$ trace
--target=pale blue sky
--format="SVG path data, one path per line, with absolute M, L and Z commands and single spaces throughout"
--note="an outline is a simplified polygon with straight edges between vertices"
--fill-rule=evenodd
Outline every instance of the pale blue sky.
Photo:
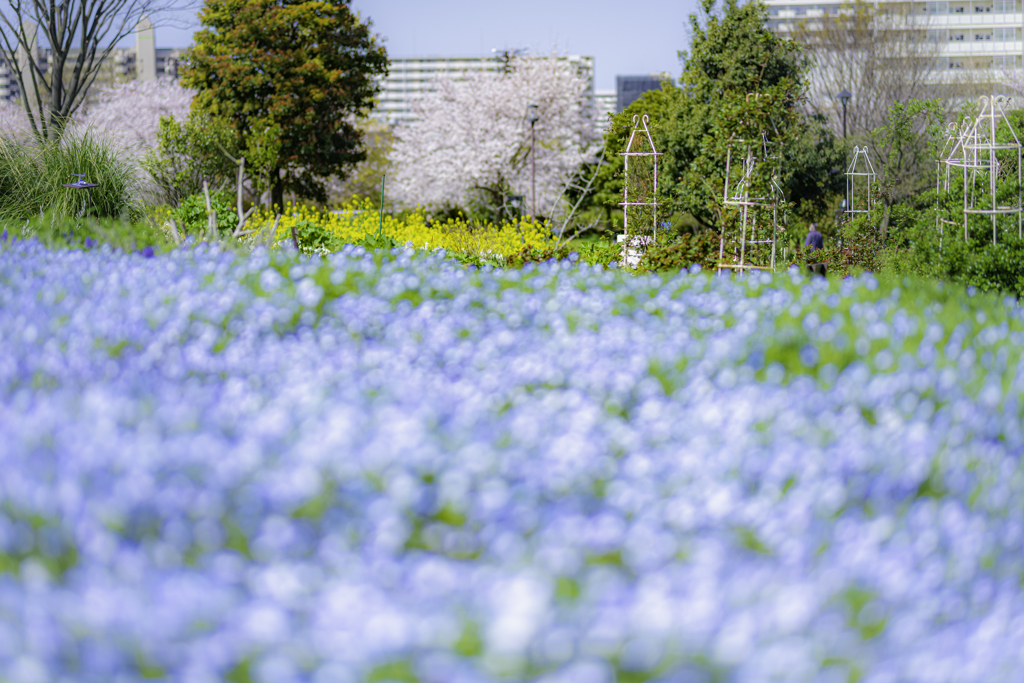
M 556 50 L 563 53 L 594 56 L 597 89 L 614 89 L 616 76 L 668 71 L 675 78 L 681 71 L 676 52 L 689 46 L 688 15 L 697 9 L 695 0 L 354 0 L 352 7 L 373 22 L 373 30 L 384 38 L 389 55 L 396 57 L 427 56 L 472 56 L 489 55 L 492 49 L 525 48 L 542 54 Z M 189 29 L 157 28 L 158 47 L 182 47 L 190 44 L 195 25 Z

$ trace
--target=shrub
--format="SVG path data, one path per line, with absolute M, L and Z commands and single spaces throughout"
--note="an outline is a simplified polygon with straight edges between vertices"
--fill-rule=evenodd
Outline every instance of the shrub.
M 594 265 L 600 264 L 607 267 L 613 263 L 617 263 L 621 258 L 621 247 L 613 241 L 600 240 L 580 242 L 576 247 L 581 261 Z
M 885 251 L 879 230 L 867 218 L 859 218 L 842 226 L 835 237 L 827 240 L 824 249 L 815 250 L 802 246 L 794 250 L 789 259 L 790 265 L 796 265 L 802 268 L 814 264 L 824 263 L 827 267 L 829 275 L 842 277 L 867 271 L 878 272 L 885 261 Z
M 179 231 L 185 234 L 200 237 L 208 231 L 208 214 L 204 194 L 193 194 L 185 198 L 171 214 L 178 224 Z M 238 223 L 238 219 L 234 197 L 229 192 L 211 193 L 211 207 L 216 213 L 218 231 L 222 236 L 229 235 L 234 231 Z
M 176 207 L 190 196 L 201 193 L 204 179 L 214 188 L 225 182 L 233 182 L 236 167 L 221 149 L 234 147 L 232 134 L 222 121 L 200 114 L 192 113 L 180 121 L 172 115 L 160 118 L 156 149 L 148 150 L 141 164 L 151 176 L 166 201 Z
M 696 263 L 706 270 L 717 268 L 719 240 L 718 235 L 708 230 L 695 234 L 682 234 L 672 237 L 669 242 L 655 245 L 644 254 L 637 270 L 644 272 L 656 272 L 686 269 Z
M 988 244 L 974 255 L 967 263 L 962 276 L 963 284 L 972 285 L 983 291 L 1002 292 L 1009 293 L 1019 297 L 1024 293 L 1024 241 L 1014 237 L 1004 237 L 1002 242 L 996 245 Z

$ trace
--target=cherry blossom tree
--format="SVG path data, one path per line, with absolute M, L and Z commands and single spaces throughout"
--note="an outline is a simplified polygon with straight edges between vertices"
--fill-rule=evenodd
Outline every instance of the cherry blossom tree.
M 0 100 L 0 136 L 18 140 L 22 139 L 31 133 L 31 128 L 27 117 L 23 109 L 17 105 L 5 100 Z
M 562 185 L 584 161 L 593 157 L 598 148 L 593 109 L 586 97 L 588 82 L 572 62 L 553 56 L 512 56 L 500 72 L 468 74 L 459 79 L 438 79 L 434 92 L 413 105 L 417 120 L 396 129 L 392 158 L 396 171 L 389 193 L 396 202 L 403 205 L 466 206 L 496 217 L 501 216 L 510 196 L 517 195 L 524 198 L 523 208 L 530 209 L 532 164 L 531 125 L 527 120 L 527 105 L 537 104 L 539 120 L 535 124 L 536 146 L 536 213 L 547 216 L 557 211 Z
M 1024 94 L 1024 70 L 1016 69 L 1003 69 L 1002 74 L 1001 84 L 1013 90 L 1015 95 L 1015 100 Z
M 171 115 L 180 120 L 187 117 L 194 92 L 180 86 L 176 80 L 158 79 L 153 81 L 132 81 L 99 90 L 96 98 L 72 121 L 71 128 L 75 130 L 87 129 L 136 158 L 157 146 L 160 117 Z M 30 120 L 22 107 L 0 99 L 0 134 L 19 140 L 27 138 L 32 132 Z
M 83 126 L 118 144 L 135 156 L 141 156 L 145 151 L 156 148 L 160 117 L 173 116 L 179 120 L 186 119 L 195 92 L 182 87 L 177 81 L 169 79 L 158 79 L 150 81 L 131 81 L 103 89 L 96 99 L 76 122 L 75 126 Z

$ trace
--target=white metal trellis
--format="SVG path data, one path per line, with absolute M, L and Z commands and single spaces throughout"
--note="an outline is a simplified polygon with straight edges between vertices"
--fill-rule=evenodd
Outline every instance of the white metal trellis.
M 624 157 L 625 170 L 624 183 L 624 202 L 620 203 L 623 208 L 623 234 L 618 237 L 618 242 L 623 244 L 623 262 L 631 267 L 637 267 L 644 251 L 653 243 L 657 235 L 657 178 L 658 162 L 657 157 L 661 155 L 656 150 L 648 128 L 649 117 L 645 115 L 633 115 L 633 128 L 625 151 L 619 154 Z M 653 169 L 650 174 L 650 178 L 636 176 L 638 171 L 643 172 L 645 168 L 638 169 L 635 164 L 631 175 L 630 158 L 637 159 L 651 158 L 653 162 Z M 629 218 L 631 213 L 641 220 L 648 209 L 651 214 L 651 224 L 649 233 L 644 224 L 633 225 L 634 235 L 630 234 Z M 635 189 L 633 201 L 629 201 L 631 184 Z
M 847 183 L 846 204 L 846 216 L 850 219 L 869 214 L 873 206 L 873 186 L 877 176 L 872 164 L 867 146 L 859 147 L 855 146 L 853 158 L 846 172 Z
M 962 175 L 964 240 L 969 240 L 969 220 L 971 215 L 989 216 L 991 222 L 993 245 L 998 243 L 999 217 L 1015 215 L 1019 238 L 1024 238 L 1024 205 L 1022 201 L 1022 183 L 1024 172 L 1022 165 L 1022 146 L 1019 136 L 1005 115 L 995 95 L 979 97 L 980 112 L 973 122 L 953 131 L 948 140 L 956 140 L 943 162 L 946 168 L 945 189 L 947 193 L 952 190 L 954 168 Z M 999 182 L 1001 173 L 1008 180 L 1015 171 L 1016 177 L 1016 190 L 1008 192 L 1007 203 L 999 204 Z M 1003 133 L 1003 142 L 999 141 L 999 133 Z M 940 231 L 943 224 L 939 222 Z
M 951 161 L 955 150 L 962 150 L 960 143 L 962 132 L 960 127 L 955 121 L 947 125 L 945 132 L 945 143 L 937 161 L 936 174 L 936 227 L 939 232 L 939 246 L 941 251 L 945 231 L 947 227 L 954 231 L 959 226 L 958 222 L 949 220 L 942 208 L 943 197 L 949 193 L 951 188 L 953 163 Z
M 723 269 L 765 269 L 774 271 L 776 265 L 780 210 L 785 208 L 785 195 L 778 181 L 780 154 L 771 150 L 772 145 L 763 131 L 759 140 L 753 143 L 743 139 L 732 140 L 727 152 L 723 204 L 740 208 L 740 230 L 737 241 L 736 263 L 725 264 L 726 230 L 724 226 L 721 234 L 719 256 L 719 272 Z M 730 194 L 730 179 L 733 175 L 733 145 L 738 145 L 741 149 L 739 179 Z M 766 260 L 768 264 L 748 262 L 748 256 L 752 260 Z M 761 221 L 757 221 L 760 214 L 764 214 Z M 766 250 L 767 259 L 763 258 Z

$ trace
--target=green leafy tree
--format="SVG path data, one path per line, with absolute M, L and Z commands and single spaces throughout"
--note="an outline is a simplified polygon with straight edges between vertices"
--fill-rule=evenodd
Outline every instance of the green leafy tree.
M 882 164 L 879 181 L 880 189 L 877 195 L 881 202 L 882 215 L 878 221 L 884 238 L 892 218 L 894 206 L 920 196 L 935 188 L 934 161 L 941 153 L 943 142 L 942 134 L 944 123 L 941 104 L 935 100 L 912 100 L 905 104 L 894 102 L 889 109 L 886 123 L 871 132 L 869 137 L 873 147 L 881 158 Z
M 187 53 L 181 82 L 198 91 L 192 108 L 229 122 L 237 138 L 236 147 L 241 150 L 267 147 L 250 143 L 250 138 L 275 127 L 280 131 L 279 146 L 267 173 L 273 202 L 281 206 L 286 191 L 322 202 L 327 200 L 326 179 L 332 176 L 342 178 L 366 156 L 360 132 L 354 122 L 355 116 L 369 109 L 380 87 L 375 77 L 386 75 L 388 63 L 385 49 L 344 0 L 208 0 L 199 16 L 204 28 L 196 34 L 194 47 Z
M 823 118 L 803 114 L 804 77 L 810 65 L 797 43 L 778 37 L 767 28 L 767 8 L 761 1 L 739 4 L 738 0 L 725 0 L 722 13 L 716 13 L 716 0 L 702 0 L 701 13 L 690 17 L 693 38 L 690 52 L 679 52 L 685 64 L 680 82 L 683 95 L 674 115 L 674 129 L 669 132 L 665 163 L 672 184 L 667 189 L 679 206 L 705 224 L 719 229 L 726 216 L 722 202 L 726 153 L 731 149 L 736 154 L 738 139 L 760 141 L 762 133 L 772 149 L 781 154 L 778 179 L 794 211 L 811 217 L 826 211 L 830 193 L 839 192 L 843 185 L 844 150 L 827 128 Z
M 689 52 L 679 52 L 684 67 L 678 87 L 666 80 L 660 90 L 647 92 L 614 118 L 605 138 L 605 157 L 590 201 L 603 209 L 609 222 L 623 196 L 623 152 L 628 141 L 634 115 L 647 115 L 654 143 L 660 153 L 658 188 L 659 216 L 671 217 L 674 229 L 702 227 L 721 230 L 729 215 L 722 204 L 726 155 L 731 149 L 734 156 L 741 151 L 737 139 L 760 140 L 763 131 L 774 149 L 781 149 L 780 181 L 789 209 L 799 220 L 821 220 L 845 186 L 845 149 L 828 128 L 824 117 L 804 113 L 805 76 L 810 65 L 796 43 L 777 37 L 766 28 L 767 10 L 762 3 L 727 0 L 719 13 L 714 0 L 703 0 L 701 13 L 691 16 L 692 45 Z

